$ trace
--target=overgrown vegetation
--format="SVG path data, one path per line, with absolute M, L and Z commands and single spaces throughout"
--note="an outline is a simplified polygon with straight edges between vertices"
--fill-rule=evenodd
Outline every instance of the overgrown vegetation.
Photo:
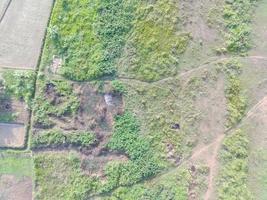
M 4 81 L 4 85 L 6 92 L 12 96 L 13 96 L 19 100 L 21 100 L 25 101 L 29 108 L 31 106 L 34 90 L 35 77 L 36 73 L 32 71 L 15 71 L 7 70 L 9 71 L 4 71 L 3 76 Z
M 94 194 L 99 189 L 100 183 L 96 178 L 92 178 L 83 174 L 80 168 L 80 161 L 76 154 L 71 153 L 66 156 L 62 154 L 40 154 L 35 156 L 34 160 L 36 187 L 35 198 L 42 200 L 83 200 L 88 199 L 88 196 Z
M 49 117 L 60 117 L 66 115 L 72 115 L 76 113 L 79 107 L 80 102 L 77 96 L 73 92 L 72 86 L 69 82 L 62 80 L 46 80 L 41 76 L 38 83 L 39 91 L 37 96 L 34 101 L 33 105 L 34 115 L 34 125 L 44 127 L 49 127 L 53 126 L 53 122 Z
M 251 30 L 250 25 L 252 14 L 253 7 L 256 0 L 236 0 L 234 1 L 230 0 L 226 0 L 226 5 L 224 8 L 224 12 L 223 14 L 227 31 L 226 36 L 226 47 L 229 52 L 238 53 L 245 53 L 251 46 Z
M 163 176 L 155 180 L 150 183 L 144 183 L 135 185 L 131 187 L 121 187 L 117 189 L 113 192 L 111 196 L 102 199 L 109 200 L 121 199 L 134 200 L 144 200 L 142 199 L 151 200 L 164 200 L 168 199 L 187 200 L 188 198 L 188 190 L 190 179 L 190 172 L 186 169 L 182 168 L 174 172 Z
M 40 148 L 51 147 L 53 148 L 65 146 L 70 146 L 70 145 L 78 147 L 89 147 L 96 142 L 96 138 L 94 133 L 83 131 L 76 131 L 65 133 L 61 130 L 53 129 L 54 130 L 44 131 L 42 132 L 32 138 L 32 147 L 35 148 Z
M 249 142 L 247 136 L 243 130 L 238 129 L 233 133 L 225 138 L 221 154 L 221 164 L 222 164 L 219 175 L 218 184 L 218 198 L 221 200 L 227 200 L 231 199 L 233 200 L 244 199 L 248 200 L 253 198 L 252 197 L 249 191 L 247 183 L 248 173 L 248 157 L 249 145 L 248 147 Z
M 241 120 L 245 113 L 247 104 L 246 105 L 246 100 L 243 95 L 242 92 L 242 88 L 241 84 L 240 77 L 239 77 L 242 71 L 241 67 L 242 67 L 240 63 L 236 60 L 232 60 L 226 63 L 225 62 L 224 70 L 226 75 L 227 81 L 226 92 L 225 90 L 226 95 L 228 111 L 228 114 L 226 126 L 229 128 L 236 124 L 237 122 Z
M 104 75 L 111 75 L 116 72 L 115 63 L 115 59 L 119 57 L 127 35 L 131 28 L 131 24 L 133 17 L 134 1 L 128 1 L 118 0 L 110 1 L 88 0 L 77 1 L 67 0 L 59 0 L 56 4 L 53 14 L 49 30 L 50 35 L 55 54 L 63 58 L 63 65 L 61 71 L 64 76 L 70 79 L 77 80 L 89 80 L 98 78 Z
M 140 128 L 138 123 L 135 117 L 131 113 L 127 112 L 125 114 L 116 117 L 113 135 L 108 144 L 108 148 L 121 152 L 126 153 L 130 159 L 127 163 L 115 162 L 110 163 L 106 168 L 105 173 L 106 173 L 108 182 L 103 189 L 108 191 L 111 189 L 121 186 L 131 185 L 137 182 L 154 175 L 158 173 L 161 167 L 159 162 L 156 156 L 151 149 L 149 141 L 145 138 L 140 135 Z

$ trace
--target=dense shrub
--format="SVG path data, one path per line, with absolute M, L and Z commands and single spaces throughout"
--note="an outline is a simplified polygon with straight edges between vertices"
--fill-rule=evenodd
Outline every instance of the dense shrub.
M 226 0 L 226 5 L 224 9 L 224 14 L 223 14 L 225 21 L 225 25 L 227 30 L 226 37 L 226 46 L 228 51 L 236 53 L 243 53 L 247 51 L 250 47 L 251 45 L 250 39 L 251 29 L 249 26 L 250 20 L 251 22 L 252 11 L 253 6 L 256 1 L 257 0 L 238 0 L 232 1 Z
M 29 71 L 14 71 L 8 70 L 3 73 L 4 85 L 7 92 L 8 93 L 12 96 L 16 97 L 17 99 L 25 101 L 28 106 L 30 106 L 34 93 L 35 76 L 35 72 Z
M 124 185 L 130 185 L 135 183 L 141 180 L 149 177 L 154 175 L 158 173 L 160 168 L 159 162 L 153 153 L 149 142 L 146 138 L 140 135 L 140 128 L 138 123 L 135 117 L 131 113 L 127 112 L 121 116 L 117 116 L 115 121 L 114 132 L 111 139 L 108 144 L 108 147 L 113 150 L 124 152 L 130 157 L 130 161 L 123 163 L 110 163 L 106 168 L 105 172 L 108 178 L 108 182 L 103 189 L 108 191 L 112 188 Z
M 114 1 L 84 0 L 80 1 L 66 0 L 58 0 L 53 13 L 52 20 L 49 30 L 50 39 L 57 54 L 62 57 L 64 61 L 61 70 L 63 75 L 70 79 L 77 80 L 88 80 L 97 78 L 106 75 L 114 74 L 116 70 L 115 65 L 115 59 L 119 57 L 127 34 L 131 28 L 131 22 L 133 18 L 132 14 L 134 9 L 133 5 L 133 1 L 113 0 Z
M 226 125 L 228 128 L 231 127 L 241 120 L 245 113 L 247 104 L 246 105 L 246 100 L 243 95 L 242 92 L 241 82 L 239 76 L 242 71 L 241 66 L 239 62 L 235 60 L 233 60 L 226 63 L 224 69 L 226 76 L 227 80 L 227 84 L 225 92 L 226 93 L 227 105 L 228 112 L 227 123 Z
M 96 139 L 95 135 L 92 133 L 84 131 L 80 131 L 64 133 L 63 131 L 54 129 L 55 130 L 44 131 L 33 137 L 32 142 L 32 146 L 33 148 L 46 147 L 51 147 L 68 146 L 70 145 L 84 147 L 88 147 L 93 144 L 95 143 Z
M 248 142 L 247 135 L 241 130 L 236 130 L 232 135 L 227 136 L 223 143 L 223 148 L 221 154 L 221 160 L 222 166 L 220 170 L 218 184 L 218 196 L 220 200 L 230 200 L 228 199 L 234 200 L 245 199 L 247 200 L 252 199 L 251 195 L 248 189 L 247 183 L 248 173 Z

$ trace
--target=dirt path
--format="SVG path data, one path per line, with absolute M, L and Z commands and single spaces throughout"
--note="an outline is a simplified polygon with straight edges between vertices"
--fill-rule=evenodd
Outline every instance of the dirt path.
M 204 153 L 208 151 L 207 150 L 213 146 L 213 153 L 212 155 L 207 161 L 208 166 L 210 170 L 208 181 L 208 187 L 204 197 L 204 200 L 209 200 L 214 190 L 213 186 L 214 184 L 214 177 L 216 177 L 217 172 L 218 160 L 219 159 L 217 159 L 220 148 L 220 147 L 225 136 L 225 134 L 222 134 L 218 136 L 215 141 L 208 145 L 200 149 L 195 151 L 190 158 L 192 160 L 196 159 L 198 157 Z M 247 112 L 243 119 L 237 126 L 243 122 L 245 120 L 251 117 L 256 113 L 259 108 L 267 103 L 267 96 L 266 96 L 262 99 Z M 233 130 L 232 129 L 230 129 L 225 132 L 229 132 Z
M 266 56 L 256 55 L 251 55 L 253 56 L 239 57 L 241 56 L 231 57 L 212 57 L 215 58 L 215 59 L 208 61 L 205 62 L 195 68 L 192 69 L 188 71 L 182 72 L 179 74 L 175 76 L 171 76 L 155 81 L 150 82 L 141 80 L 135 78 L 125 77 L 118 77 L 118 79 L 123 80 L 127 80 L 136 81 L 148 84 L 150 83 L 153 84 L 157 83 L 161 83 L 165 81 L 169 80 L 175 77 L 183 77 L 189 75 L 190 75 L 193 73 L 210 67 L 210 65 L 222 62 L 229 59 L 247 59 L 262 60 L 267 61 L 267 57 Z

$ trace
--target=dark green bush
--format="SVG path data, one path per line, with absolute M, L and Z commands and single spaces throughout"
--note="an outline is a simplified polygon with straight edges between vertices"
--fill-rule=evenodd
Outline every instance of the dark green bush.
M 250 37 L 251 33 L 251 29 L 249 26 L 250 21 L 251 21 L 253 6 L 256 1 L 257 0 L 240 0 L 230 1 L 226 0 L 226 5 L 224 9 L 224 13 L 225 25 L 227 30 L 226 37 L 226 45 L 227 49 L 229 52 L 240 53 L 245 53 L 251 46 L 251 39 Z
M 55 130 L 46 131 L 42 132 L 32 138 L 32 146 L 33 148 L 46 147 L 51 147 L 68 146 L 70 145 L 82 147 L 88 147 L 93 144 L 95 143 L 96 139 L 95 135 L 92 133 L 84 131 L 80 131 L 65 133 L 63 131 L 54 129 Z
M 131 185 L 141 180 L 152 176 L 158 173 L 161 167 L 157 158 L 153 153 L 150 143 L 146 138 L 140 135 L 140 128 L 139 124 L 134 116 L 131 113 L 127 112 L 125 114 L 116 117 L 113 135 L 108 144 L 108 146 L 110 149 L 126 153 L 130 159 L 127 163 L 110 163 L 107 167 L 105 171 L 108 181 L 103 190 L 107 191 L 113 188 L 124 185 Z
M 53 13 L 51 24 L 49 30 L 50 39 L 57 54 L 62 57 L 64 61 L 61 69 L 61 73 L 68 78 L 81 81 L 94 79 L 106 75 L 110 75 L 116 73 L 115 63 L 115 59 L 119 57 L 125 42 L 126 36 L 131 29 L 131 23 L 134 17 L 133 15 L 133 1 L 113 0 L 114 1 L 84 0 L 80 1 L 66 0 L 58 0 Z

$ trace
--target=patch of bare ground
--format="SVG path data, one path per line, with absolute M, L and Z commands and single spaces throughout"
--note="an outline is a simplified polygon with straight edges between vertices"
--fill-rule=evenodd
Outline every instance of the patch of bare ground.
M 214 25 L 209 22 L 211 17 L 210 14 L 213 9 L 220 9 L 221 4 L 219 0 L 201 0 L 197 1 L 189 0 L 182 0 L 179 4 L 180 9 L 179 10 L 182 21 L 186 31 L 190 32 L 192 36 L 192 40 L 189 45 L 182 60 L 185 63 L 190 63 L 193 67 L 204 60 L 208 60 L 211 57 L 216 55 L 214 50 L 222 41 L 218 30 L 219 22 Z M 218 18 L 221 16 L 217 16 Z
M 26 131 L 24 125 L 22 124 L 16 124 L 0 123 L 0 147 L 6 147 L 19 148 L 24 146 L 25 140 Z
M 30 178 L 24 177 L 19 179 L 12 175 L 1 175 L 0 178 L 0 199 L 3 200 L 31 200 L 32 198 L 32 181 Z
M 109 162 L 119 162 L 121 163 L 126 162 L 128 161 L 128 157 L 125 155 L 117 153 L 111 152 L 105 152 L 100 155 L 94 156 L 95 155 L 91 155 L 85 156 L 86 155 L 81 155 L 81 168 L 83 172 L 84 173 L 89 176 L 93 177 L 97 177 L 104 181 L 106 180 L 105 172 L 105 168 Z

